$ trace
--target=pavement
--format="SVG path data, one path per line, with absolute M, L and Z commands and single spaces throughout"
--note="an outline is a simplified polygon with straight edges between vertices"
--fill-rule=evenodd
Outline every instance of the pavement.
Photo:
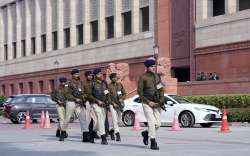
M 70 129 L 68 130 L 69 136 L 64 142 L 59 142 L 55 136 L 55 132 L 57 127 L 57 123 L 52 123 L 52 128 L 48 129 L 40 129 L 38 124 L 32 124 L 32 129 L 23 129 L 24 125 L 20 124 L 12 124 L 7 120 L 0 117 L 0 156 L 112 156 L 110 155 L 119 156 L 145 156 L 149 155 L 160 156 L 233 156 L 246 156 L 250 155 L 250 127 L 246 123 L 230 126 L 231 133 L 219 133 L 220 126 L 216 126 L 211 128 L 202 128 L 198 126 L 194 128 L 184 128 L 179 131 L 170 131 L 171 127 L 161 127 L 157 134 L 157 140 L 160 150 L 158 151 L 154 151 L 143 145 L 141 136 L 140 135 L 140 131 L 133 131 L 131 127 L 120 127 L 122 142 L 117 142 L 109 140 L 108 139 L 109 145 L 101 145 L 100 140 L 96 140 L 95 144 L 81 142 L 80 131 L 80 127 L 78 122 L 70 124 Z

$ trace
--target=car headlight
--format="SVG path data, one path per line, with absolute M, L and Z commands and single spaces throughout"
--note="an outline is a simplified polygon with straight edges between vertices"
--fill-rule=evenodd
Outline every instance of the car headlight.
M 194 107 L 195 110 L 200 111 L 208 112 L 210 111 L 204 108 Z

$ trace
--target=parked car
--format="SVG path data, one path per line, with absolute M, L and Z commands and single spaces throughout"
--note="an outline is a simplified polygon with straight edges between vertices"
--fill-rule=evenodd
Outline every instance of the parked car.
M 178 117 L 179 122 L 182 127 L 193 127 L 195 123 L 196 124 L 200 124 L 203 127 L 210 127 L 214 124 L 220 122 L 221 122 L 222 114 L 220 110 L 214 106 L 202 104 L 196 104 L 191 102 L 180 96 L 176 95 L 169 95 L 165 94 L 165 103 L 166 111 L 162 111 L 161 118 L 161 122 L 164 123 L 172 123 L 175 110 Z M 142 105 L 141 100 L 138 95 L 136 95 L 132 97 L 125 100 L 125 107 L 123 112 L 122 119 L 123 123 L 127 126 L 132 126 L 134 122 L 135 114 L 136 111 L 140 122 L 147 124 Z
M 58 116 L 56 107 L 56 103 L 52 100 L 50 96 L 45 94 L 22 94 L 20 95 L 10 96 L 4 104 L 4 115 L 5 117 L 10 119 L 12 123 L 25 123 L 26 111 L 29 111 L 31 120 L 33 121 L 37 121 L 37 119 L 40 119 L 41 112 L 44 111 L 48 111 L 50 116 L 50 119 L 58 119 Z

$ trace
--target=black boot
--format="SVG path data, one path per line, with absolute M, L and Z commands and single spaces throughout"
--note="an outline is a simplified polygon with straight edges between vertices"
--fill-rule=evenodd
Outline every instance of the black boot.
M 111 139 L 111 140 L 115 140 L 114 131 L 112 128 L 109 132 Z
M 120 143 L 121 140 L 119 131 L 118 133 L 115 133 L 116 137 L 116 141 L 119 141 Z
M 108 144 L 105 133 L 104 135 L 101 135 L 101 140 L 102 138 L 101 144 L 106 145 Z
M 58 128 L 56 132 L 56 137 L 58 137 L 59 138 L 61 134 L 61 132 Z
M 148 131 L 146 130 L 142 132 L 141 133 L 142 137 L 143 135 L 143 143 L 146 145 L 148 145 Z
M 65 130 L 64 138 L 68 138 L 68 134 Z
M 94 132 L 93 130 L 95 140 L 96 139 L 100 139 L 100 137 L 95 130 Z
M 89 132 L 83 132 L 82 137 L 82 142 L 89 142 L 90 141 L 90 137 Z
M 60 136 L 59 141 L 64 141 L 65 135 L 66 135 L 66 131 L 61 131 L 61 135 Z
M 89 142 L 91 143 L 95 143 L 94 140 L 95 136 L 95 132 L 94 131 L 90 131 L 89 134 Z
M 159 150 L 159 146 L 158 148 L 157 143 L 155 139 L 151 139 L 151 144 L 150 148 L 153 150 Z

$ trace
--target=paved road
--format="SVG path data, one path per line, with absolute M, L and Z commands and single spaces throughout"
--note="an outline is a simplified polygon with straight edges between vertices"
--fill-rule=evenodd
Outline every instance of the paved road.
M 250 156 L 250 127 L 236 126 L 230 127 L 232 131 L 231 133 L 225 134 L 218 133 L 219 127 L 207 128 L 190 128 L 182 129 L 182 131 L 177 132 L 169 131 L 171 127 L 162 127 L 158 133 L 158 143 L 160 147 L 160 151 L 153 151 L 142 144 L 142 139 L 139 131 L 132 131 L 130 127 L 121 127 L 122 142 L 119 143 L 109 140 L 109 145 L 105 146 L 100 144 L 100 140 L 96 140 L 96 144 L 81 143 L 79 123 L 75 123 L 71 124 L 71 128 L 69 130 L 69 138 L 64 142 L 59 142 L 57 138 L 54 137 L 56 128 L 56 124 L 52 124 L 52 129 L 38 129 L 39 124 L 32 125 L 32 129 L 22 129 L 23 125 L 18 125 L 10 124 L 8 120 L 4 120 L 0 119 L 0 156 L 81 156 L 145 156 L 149 155 L 160 156 L 225 156 Z

